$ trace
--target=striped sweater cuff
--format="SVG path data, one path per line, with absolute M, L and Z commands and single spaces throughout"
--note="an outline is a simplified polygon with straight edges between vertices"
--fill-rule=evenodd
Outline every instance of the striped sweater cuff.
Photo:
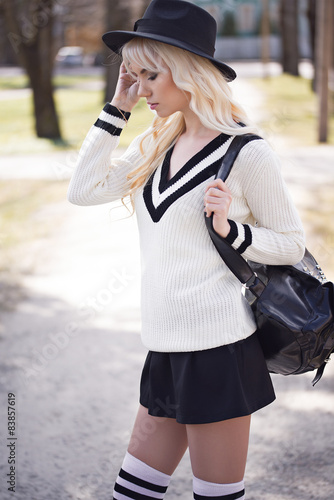
M 231 227 L 231 229 L 225 240 L 239 252 L 237 253 L 243 254 L 252 243 L 252 232 L 250 226 L 247 224 L 243 224 L 237 223 L 229 219 L 228 221 Z
M 130 118 L 131 113 L 120 110 L 109 103 L 107 103 L 104 107 L 97 120 L 94 125 L 95 127 L 100 128 L 105 131 L 112 135 L 120 136 L 122 130 L 126 124 L 126 121 Z

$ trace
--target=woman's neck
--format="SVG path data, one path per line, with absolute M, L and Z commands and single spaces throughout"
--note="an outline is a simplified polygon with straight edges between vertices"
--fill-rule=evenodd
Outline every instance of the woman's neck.
M 182 135 L 184 138 L 188 138 L 190 139 L 210 137 L 218 132 L 210 129 L 203 125 L 203 124 L 199 118 L 192 110 L 189 109 L 184 113 L 185 129 Z

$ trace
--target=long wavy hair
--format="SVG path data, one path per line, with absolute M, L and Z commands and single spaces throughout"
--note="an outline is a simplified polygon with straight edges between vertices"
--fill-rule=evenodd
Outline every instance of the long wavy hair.
M 195 112 L 205 127 L 230 135 L 239 135 L 256 131 L 254 126 L 249 125 L 245 111 L 232 99 L 232 92 L 222 73 L 208 60 L 182 49 L 159 42 L 146 39 L 133 39 L 122 48 L 123 60 L 127 70 L 131 75 L 131 63 L 150 72 L 166 72 L 170 69 L 173 80 L 177 87 L 190 95 L 189 105 L 191 110 Z M 185 129 L 185 121 L 181 112 L 177 112 L 166 118 L 155 117 L 150 128 L 144 134 L 140 143 L 141 157 L 133 170 L 128 174 L 129 190 L 126 196 L 130 196 L 132 202 L 135 191 L 144 185 L 163 159 L 168 149 L 173 146 Z

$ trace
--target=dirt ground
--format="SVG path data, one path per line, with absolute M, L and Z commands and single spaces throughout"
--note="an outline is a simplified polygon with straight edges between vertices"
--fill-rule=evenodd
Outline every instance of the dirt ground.
M 128 218 L 125 210 L 105 205 L 94 207 L 74 207 L 64 200 L 44 207 L 39 216 L 50 224 L 49 237 L 25 245 L 17 257 L 19 279 L 14 287 L 15 307 L 1 311 L 0 352 L 0 498 L 6 500 L 111 500 L 113 484 L 123 459 L 138 404 L 139 378 L 146 352 L 140 341 L 139 266 L 138 236 L 134 217 Z M 253 416 L 246 480 L 247 500 L 327 500 L 334 497 L 334 394 L 334 361 L 327 366 L 324 377 L 315 388 L 311 386 L 312 374 L 291 377 L 273 376 L 277 400 Z M 317 203 L 312 191 L 333 185 L 333 148 L 282 150 L 283 172 L 302 215 Z M 166 499 L 192 499 L 192 477 L 189 458 L 186 453 L 172 480 Z M 324 238 L 312 233 L 312 227 L 307 225 L 308 245 L 317 255 L 323 266 L 333 257 L 333 245 Z M 15 457 L 15 493 L 8 491 L 10 467 L 7 460 Z M 8 408 L 16 408 L 15 436 L 8 435 Z M 140 438 L 144 441 L 151 430 L 145 427 Z M 313 172 L 314 161 L 318 164 L 317 173 Z

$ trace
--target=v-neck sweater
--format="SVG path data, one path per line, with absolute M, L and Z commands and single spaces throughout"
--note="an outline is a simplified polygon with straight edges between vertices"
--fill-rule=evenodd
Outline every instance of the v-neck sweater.
M 257 329 L 251 309 L 241 291 L 241 284 L 222 261 L 209 237 L 204 218 L 204 194 L 206 185 L 213 180 L 233 137 L 221 133 L 187 162 L 172 178 L 168 180 L 170 150 L 145 185 L 137 190 L 134 200 L 140 238 L 142 276 L 141 293 L 142 342 L 149 350 L 164 352 L 180 352 L 204 350 L 243 340 Z M 247 259 L 268 264 L 295 264 L 302 258 L 304 251 L 304 236 L 301 222 L 280 172 L 279 160 L 265 140 L 259 138 L 243 147 L 226 182 L 232 194 L 232 201 L 229 211 L 230 232 L 226 240 Z M 108 103 L 89 132 L 80 150 L 78 162 L 70 183 L 68 194 L 69 202 L 80 205 L 92 205 L 114 201 L 123 197 L 128 189 L 127 175 L 135 166 L 141 154 L 140 147 L 141 136 L 137 137 L 119 159 L 111 159 L 111 153 L 118 145 L 121 132 L 131 113 L 121 113 Z

